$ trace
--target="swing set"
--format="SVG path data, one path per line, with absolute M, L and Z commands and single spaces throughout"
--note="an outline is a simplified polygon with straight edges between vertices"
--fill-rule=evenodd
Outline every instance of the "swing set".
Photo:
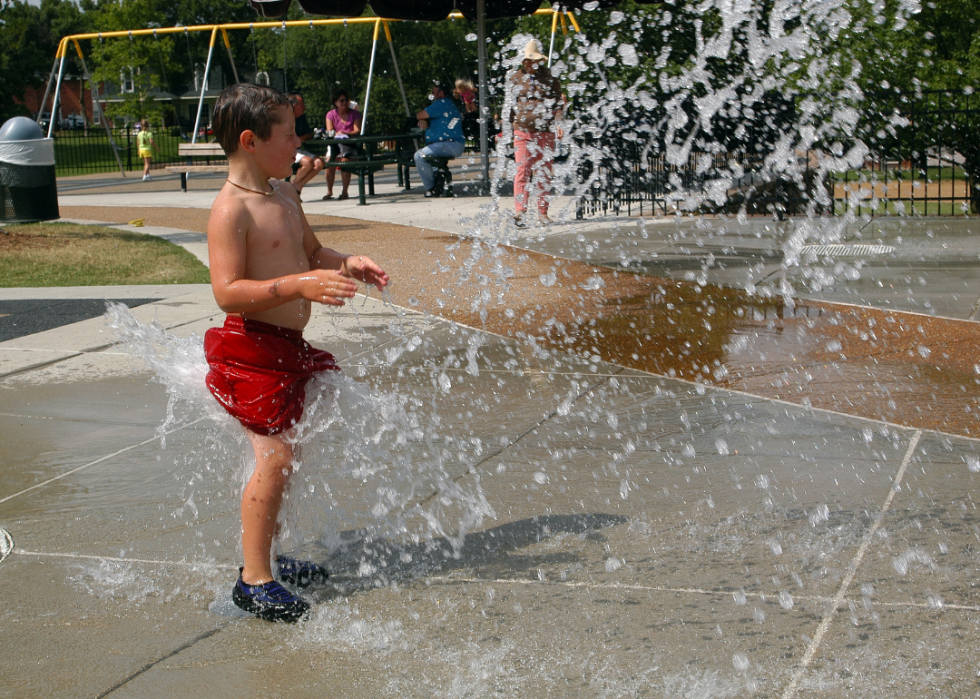
M 53 87 L 54 93 L 50 114 L 56 114 L 64 75 L 65 62 L 72 45 L 82 65 L 84 79 L 91 85 L 93 109 L 105 114 L 99 90 L 88 69 L 80 42 L 84 40 L 98 40 L 100 47 L 105 39 L 127 38 L 131 41 L 136 37 L 183 33 L 187 39 L 190 32 L 210 32 L 209 49 L 200 91 L 191 143 L 195 143 L 198 135 L 205 99 L 205 93 L 219 35 L 228 54 L 236 84 L 240 81 L 228 34 L 229 30 L 254 30 L 265 28 L 280 28 L 284 31 L 301 27 L 365 25 L 373 28 L 373 37 L 365 96 L 362 114 L 362 134 L 367 130 L 371 90 L 378 44 L 382 29 L 389 48 L 406 116 L 412 115 L 399 68 L 389 23 L 400 21 L 376 17 L 356 17 L 341 19 L 319 19 L 202 25 L 87 33 L 66 36 L 60 41 L 41 105 L 46 104 Z M 563 33 L 567 34 L 569 25 L 577 32 L 581 31 L 573 15 L 566 10 L 540 9 L 534 15 L 550 15 L 552 19 L 551 40 L 547 64 L 551 65 L 556 31 L 560 23 Z M 106 118 L 101 120 L 107 132 L 121 172 L 123 167 Z M 48 129 L 48 138 L 52 138 L 56 119 L 52 117 Z M 463 15 L 454 11 L 446 19 L 461 19 Z

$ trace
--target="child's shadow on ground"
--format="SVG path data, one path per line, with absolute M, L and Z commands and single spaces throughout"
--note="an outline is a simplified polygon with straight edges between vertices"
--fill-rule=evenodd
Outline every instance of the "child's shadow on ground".
M 331 574 L 332 585 L 324 591 L 327 595 L 339 593 L 345 594 L 372 589 L 393 583 L 466 568 L 480 568 L 479 577 L 510 577 L 536 570 L 542 565 L 574 565 L 580 559 L 574 552 L 559 550 L 548 554 L 522 555 L 513 553 L 532 544 L 544 541 L 558 534 L 575 534 L 593 541 L 604 542 L 601 529 L 626 523 L 627 517 L 607 514 L 542 515 L 512 522 L 479 532 L 468 534 L 458 552 L 454 551 L 451 542 L 443 538 L 424 543 L 398 543 L 387 540 L 365 538 L 362 531 L 344 532 L 345 545 L 330 556 L 325 563 Z

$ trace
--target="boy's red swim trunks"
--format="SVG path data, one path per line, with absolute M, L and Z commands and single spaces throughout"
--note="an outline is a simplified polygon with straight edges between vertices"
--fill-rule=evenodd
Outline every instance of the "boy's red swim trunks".
M 315 373 L 340 369 L 329 352 L 316 349 L 303 340 L 301 331 L 229 315 L 222 328 L 211 328 L 205 333 L 204 348 L 210 370 L 206 377 L 207 386 L 222 405 L 249 430 L 262 435 L 270 435 L 284 431 L 300 420 L 304 407 L 306 384 Z

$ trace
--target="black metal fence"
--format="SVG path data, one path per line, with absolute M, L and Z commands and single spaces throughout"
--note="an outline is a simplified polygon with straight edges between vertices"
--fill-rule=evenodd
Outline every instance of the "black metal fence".
M 713 130 L 726 153 L 691 152 L 684 163 L 667 163 L 664 143 L 636 135 L 665 115 L 644 112 L 633 107 L 623 109 L 621 133 L 604 133 L 600 142 L 588 135 L 577 138 L 576 147 L 582 151 L 576 171 L 571 175 L 582 190 L 577 214 L 665 214 L 679 209 L 711 213 L 741 211 L 780 215 L 799 211 L 809 205 L 818 213 L 838 215 L 850 210 L 860 215 L 959 215 L 980 212 L 980 96 L 970 91 L 931 90 L 914 92 L 886 92 L 865 95 L 863 132 L 840 140 L 861 138 L 875 150 L 859 167 L 827 173 L 820 152 L 796 153 L 794 162 L 782 162 L 775 173 L 760 154 L 768 152 L 776 138 L 753 122 L 744 125 L 752 137 L 729 138 L 739 132 L 734 123 L 713 123 Z M 791 109 L 786 111 L 785 125 L 793 124 Z M 896 130 L 898 120 L 905 124 Z
M 666 155 L 650 151 L 644 142 L 626 141 L 597 148 L 584 141 L 575 146 L 582 150 L 576 174 L 585 189 L 578 203 L 577 216 L 601 214 L 628 215 L 663 215 L 677 210 L 698 211 L 706 213 L 736 213 L 744 209 L 749 214 L 771 214 L 779 217 L 800 212 L 812 202 L 827 201 L 830 196 L 816 197 L 815 187 L 819 186 L 813 152 L 799 154 L 786 170 L 793 172 L 792 176 L 774 171 L 767 167 L 763 158 L 743 152 L 690 152 L 685 162 L 678 164 L 669 162 Z M 831 210 L 832 206 L 817 203 L 818 213 Z
M 594 161 L 584 157 L 577 170 L 581 182 L 588 185 L 578 204 L 577 215 L 662 215 L 679 210 L 707 213 L 736 213 L 744 209 L 746 213 L 782 216 L 801 213 L 812 203 L 814 213 L 840 215 L 849 210 L 859 215 L 963 215 L 971 212 L 971 201 L 978 199 L 978 185 L 962 166 L 963 158 L 957 152 L 938 146 L 922 155 L 910 156 L 869 155 L 862 167 L 818 177 L 820 154 L 812 151 L 797 154 L 792 176 L 767 170 L 763 160 L 743 153 L 714 153 L 692 152 L 682 165 L 669 164 L 663 155 L 644 155 L 636 145 L 615 148 L 618 161 L 612 155 Z
M 954 151 L 938 146 L 922 155 L 909 156 L 893 155 L 876 155 L 866 158 L 863 168 L 834 174 L 830 182 L 834 192 L 833 201 L 835 215 L 851 210 L 860 215 L 963 215 L 971 212 L 971 199 L 976 197 L 975 185 L 962 165 L 962 157 Z
M 111 128 L 111 137 L 104 127 L 91 125 L 88 129 L 62 130 L 54 133 L 56 170 L 57 176 L 64 176 L 118 172 L 121 164 L 125 171 L 142 170 L 143 162 L 138 156 L 136 132 L 132 127 Z M 186 141 L 175 127 L 153 130 L 153 139 L 156 147 L 150 167 L 157 168 L 180 162 L 177 145 Z

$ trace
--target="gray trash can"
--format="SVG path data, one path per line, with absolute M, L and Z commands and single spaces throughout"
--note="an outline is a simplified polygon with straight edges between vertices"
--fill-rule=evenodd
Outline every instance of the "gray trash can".
M 13 223 L 54 220 L 60 217 L 58 205 L 54 153 L 54 140 L 45 138 L 42 129 L 33 121 L 24 117 L 15 117 L 5 122 L 0 129 L 0 222 Z

